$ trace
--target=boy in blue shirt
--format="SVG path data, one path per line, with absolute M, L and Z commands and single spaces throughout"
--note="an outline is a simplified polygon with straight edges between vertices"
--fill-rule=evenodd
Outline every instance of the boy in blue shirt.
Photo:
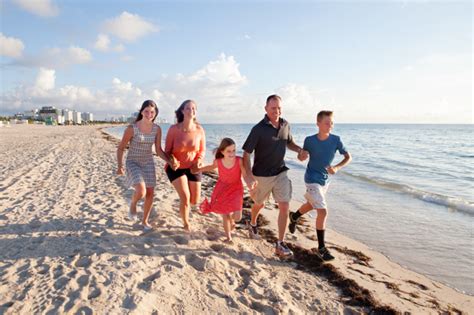
M 317 116 L 317 124 L 319 131 L 317 134 L 306 137 L 304 143 L 303 150 L 309 152 L 309 160 L 304 178 L 307 190 L 305 194 L 306 202 L 295 212 L 290 212 L 289 216 L 290 220 L 289 227 L 290 232 L 294 233 L 296 229 L 297 220 L 303 215 L 313 209 L 317 209 L 316 228 L 318 243 L 318 249 L 316 253 L 322 260 L 327 261 L 334 259 L 325 246 L 324 236 L 325 234 L 325 226 L 327 215 L 327 206 L 325 197 L 329 183 L 329 174 L 334 175 L 343 167 L 350 163 L 351 156 L 344 146 L 339 136 L 334 135 L 330 133 L 333 127 L 333 111 L 320 111 Z M 345 158 L 335 166 L 331 166 L 337 150 Z M 303 161 L 305 159 L 303 154 L 299 154 L 298 158 Z

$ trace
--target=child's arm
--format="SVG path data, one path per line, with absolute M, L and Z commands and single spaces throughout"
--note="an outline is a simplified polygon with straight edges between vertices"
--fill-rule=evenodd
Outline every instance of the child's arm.
M 193 174 L 201 172 L 208 172 L 217 169 L 218 165 L 217 164 L 217 160 L 215 159 L 212 164 L 200 167 L 196 167 L 191 170 L 191 171 Z
M 347 153 L 344 153 L 344 158 L 341 162 L 334 166 L 329 166 L 326 168 L 329 174 L 336 174 L 339 170 L 347 165 L 351 162 L 352 158 L 349 152 L 345 152 Z
M 248 189 L 252 191 L 255 187 L 256 186 L 256 182 L 251 173 L 249 174 L 244 164 L 243 159 L 239 159 L 239 162 L 242 176 L 248 188 Z

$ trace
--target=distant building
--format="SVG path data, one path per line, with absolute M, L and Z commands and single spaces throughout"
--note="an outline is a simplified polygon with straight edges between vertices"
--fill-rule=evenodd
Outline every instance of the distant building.
M 65 124 L 73 124 L 74 122 L 73 116 L 74 112 L 68 109 L 63 109 L 64 123 Z
M 52 106 L 43 106 L 39 111 L 39 118 L 44 121 L 49 120 L 55 121 L 57 122 L 58 121 L 58 117 L 60 114 L 60 110 L 59 110 Z
M 30 110 L 24 111 L 23 116 L 24 114 L 24 118 L 28 119 L 32 119 L 35 120 L 39 119 L 39 110 L 37 109 L 34 109 Z
M 82 113 L 82 119 L 84 123 L 89 123 L 94 121 L 93 116 L 93 114 L 88 112 L 84 112 L 86 113 Z
M 74 111 L 73 114 L 73 120 L 74 124 L 82 124 L 82 121 L 81 112 L 78 112 Z

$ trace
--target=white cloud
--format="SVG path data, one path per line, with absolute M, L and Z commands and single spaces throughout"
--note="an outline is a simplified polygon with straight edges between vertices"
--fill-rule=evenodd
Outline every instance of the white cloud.
M 34 89 L 41 92 L 48 91 L 54 89 L 56 76 L 55 75 L 55 70 L 43 68 L 40 68 L 39 72 L 37 76 L 35 86 L 34 84 Z
M 14 64 L 19 65 L 30 67 L 61 68 L 76 64 L 86 64 L 92 60 L 92 56 L 90 52 L 86 49 L 76 46 L 71 46 L 67 48 L 59 48 L 57 47 L 48 49 L 43 52 L 37 56 L 27 56 L 23 58 L 16 60 Z
M 323 109 L 318 97 L 318 92 L 312 90 L 308 87 L 304 85 L 299 85 L 294 83 L 290 83 L 276 89 L 275 93 L 279 95 L 282 99 L 282 116 L 289 120 L 291 122 L 296 122 L 309 121 L 315 121 L 313 119 L 318 112 Z
M 132 42 L 150 33 L 159 31 L 159 28 L 138 15 L 129 13 L 125 11 L 122 14 L 114 18 L 105 21 L 104 26 L 104 31 L 117 37 L 123 40 L 128 42 Z
M 30 85 L 22 85 L 0 96 L 0 107 L 5 110 L 14 111 L 28 110 L 34 108 L 38 108 L 42 106 L 55 106 L 59 108 L 65 107 L 81 111 L 87 111 L 95 113 L 101 116 L 112 114 L 124 113 L 127 114 L 136 111 L 144 99 L 150 98 L 150 95 L 144 95 L 141 89 L 135 86 L 130 82 L 122 82 L 119 78 L 114 78 L 109 87 L 101 90 L 92 90 L 85 86 L 67 85 L 57 88 L 55 83 L 56 77 L 56 71 L 52 69 L 40 68 L 34 84 Z M 157 95 L 162 92 L 156 90 L 149 94 Z
M 104 34 L 99 34 L 97 39 L 94 45 L 94 48 L 100 51 L 104 51 L 104 52 L 109 50 L 110 40 L 108 36 Z
M 410 63 L 410 69 L 402 68 L 398 71 L 373 78 L 372 82 L 357 82 L 341 80 L 340 87 L 328 87 L 323 90 L 306 85 L 289 83 L 272 90 L 283 98 L 283 116 L 292 123 L 306 122 L 312 124 L 318 111 L 325 109 L 334 110 L 336 115 L 336 123 L 345 122 L 382 123 L 386 122 L 403 123 L 473 123 L 471 58 L 470 54 L 458 55 L 432 55 Z M 250 95 L 243 95 L 243 89 L 249 80 L 240 72 L 240 66 L 233 56 L 222 54 L 194 72 L 186 74 L 161 75 L 156 83 L 139 86 L 132 82 L 118 78 L 111 79 L 109 86 L 102 89 L 93 89 L 81 86 L 71 85 L 55 87 L 56 71 L 45 68 L 40 70 L 35 82 L 19 86 L 1 95 L 0 108 L 7 111 L 20 110 L 46 105 L 67 106 L 78 110 L 94 112 L 99 116 L 107 114 L 128 114 L 137 110 L 144 100 L 151 99 L 157 101 L 161 116 L 173 121 L 174 111 L 184 99 L 195 99 L 198 105 L 198 119 L 202 122 L 245 122 L 256 123 L 264 114 L 265 99 L 272 91 Z
M 181 102 L 187 99 L 193 99 L 198 103 L 199 119 L 202 121 L 219 121 L 228 120 L 235 121 L 248 114 L 247 110 L 248 102 L 243 101 L 243 97 L 241 94 L 241 88 L 247 84 L 247 78 L 240 73 L 239 65 L 233 56 L 227 56 L 222 53 L 217 59 L 209 62 L 203 67 L 195 72 L 188 75 L 180 74 L 173 76 L 164 76 L 159 83 L 161 90 L 164 91 L 161 103 L 173 110 L 177 108 Z
M 70 46 L 67 50 L 66 59 L 70 59 L 71 63 L 82 64 L 87 63 L 92 60 L 92 58 L 91 53 L 87 50 L 86 49 L 75 46 Z
M 129 92 L 133 93 L 138 96 L 140 96 L 142 95 L 142 91 L 138 88 L 133 86 L 131 82 L 121 82 L 121 80 L 117 78 L 114 78 L 112 81 L 112 85 L 114 89 L 118 92 L 124 92 L 128 93 Z
M 188 75 L 179 74 L 174 76 L 163 76 L 160 81 L 151 86 L 137 86 L 132 82 L 122 80 L 116 77 L 112 79 L 109 87 L 95 91 L 85 87 L 70 85 L 55 88 L 55 70 L 41 69 L 33 86 L 20 86 L 2 96 L 0 106 L 6 110 L 13 110 L 30 109 L 34 106 L 53 105 L 60 107 L 66 106 L 77 110 L 94 112 L 99 115 L 112 114 L 128 114 L 137 110 L 144 100 L 151 99 L 157 101 L 160 109 L 160 116 L 173 120 L 175 110 L 183 100 L 190 98 L 197 100 L 199 108 L 199 120 L 204 122 L 221 121 L 241 121 L 246 117 L 252 117 L 254 114 L 251 102 L 245 101 L 241 94 L 240 90 L 247 82 L 247 78 L 240 73 L 238 64 L 233 57 L 222 54 L 215 60 L 211 61 L 198 70 Z M 258 108 L 258 114 L 263 116 L 263 105 Z
M 104 34 L 99 34 L 95 43 L 94 46 L 95 49 L 104 52 L 113 51 L 117 52 L 121 52 L 126 48 L 121 44 L 116 45 L 112 47 L 111 46 L 111 41 L 108 35 Z
M 35 15 L 43 17 L 51 17 L 55 16 L 59 14 L 59 8 L 53 4 L 51 0 L 14 0 L 12 1 L 25 10 Z
M 21 57 L 25 46 L 21 40 L 16 38 L 4 36 L 0 31 L 0 55 L 15 58 L 17 58 Z

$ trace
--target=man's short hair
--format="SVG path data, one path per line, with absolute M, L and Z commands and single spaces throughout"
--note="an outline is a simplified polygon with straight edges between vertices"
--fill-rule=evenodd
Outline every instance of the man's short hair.
M 269 102 L 269 101 L 273 100 L 273 99 L 281 101 L 281 97 L 279 95 L 275 94 L 268 96 L 266 102 L 267 106 Z
M 317 121 L 321 121 L 323 118 L 327 116 L 332 117 L 333 115 L 333 111 L 322 110 L 324 111 L 320 111 L 317 115 Z

